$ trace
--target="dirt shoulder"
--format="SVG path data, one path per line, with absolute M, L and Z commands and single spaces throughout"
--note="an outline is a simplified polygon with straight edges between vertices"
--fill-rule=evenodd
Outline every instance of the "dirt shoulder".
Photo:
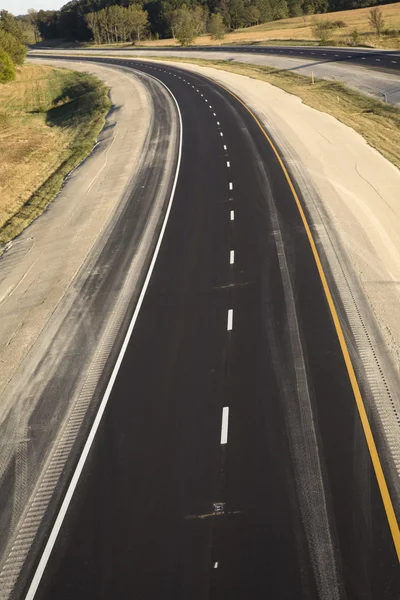
M 35 221 L 26 231 L 13 242 L 0 260 L 0 365 L 0 394 L 10 380 L 29 351 L 66 291 L 117 205 L 139 161 L 149 124 L 150 116 L 146 93 L 142 85 L 130 76 L 96 65 L 81 65 L 74 63 L 74 69 L 91 73 L 103 79 L 111 89 L 111 98 L 114 108 L 109 115 L 95 151 L 81 166 L 68 177 L 68 183 L 40 219 Z

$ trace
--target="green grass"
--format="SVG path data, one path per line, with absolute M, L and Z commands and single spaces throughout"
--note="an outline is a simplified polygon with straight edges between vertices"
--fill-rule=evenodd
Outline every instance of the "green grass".
M 28 225 L 39 216 L 60 190 L 66 175 L 90 153 L 101 129 L 110 106 L 107 87 L 98 79 L 87 74 L 39 65 L 27 65 L 19 69 L 17 80 L 0 88 L 0 245 L 3 246 L 21 232 Z

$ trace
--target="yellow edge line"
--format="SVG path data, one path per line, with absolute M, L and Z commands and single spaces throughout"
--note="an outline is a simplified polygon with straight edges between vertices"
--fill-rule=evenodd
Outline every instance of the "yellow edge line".
M 303 223 L 312 251 L 329 307 L 345 362 L 364 432 L 383 502 L 398 559 L 400 563 L 400 532 L 399 527 L 386 481 L 367 414 L 343 332 L 332 296 L 322 265 L 316 245 L 302 206 L 287 170 L 274 144 L 255 115 L 241 99 L 224 86 L 212 80 L 213 83 L 218 85 L 232 96 L 250 113 L 267 140 L 278 160 L 293 195 Z
M 400 563 L 400 531 L 381 463 L 379 457 L 375 442 L 351 359 L 333 299 L 322 265 L 317 248 L 302 206 L 288 172 L 274 144 L 255 115 L 247 105 L 235 94 L 223 85 L 203 75 L 213 83 L 222 88 L 239 102 L 251 115 L 267 140 L 278 160 L 294 198 L 302 220 L 311 248 L 331 314 L 346 366 L 359 414 L 379 487 L 391 533 L 398 559 Z M 154 58 L 156 62 L 164 59 Z

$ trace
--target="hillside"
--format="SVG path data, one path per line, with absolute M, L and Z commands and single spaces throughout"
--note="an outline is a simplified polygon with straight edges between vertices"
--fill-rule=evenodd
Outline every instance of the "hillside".
M 379 37 L 373 33 L 369 20 L 371 7 L 314 15 L 303 16 L 273 21 L 237 30 L 227 34 L 223 40 L 222 44 L 273 44 L 277 42 L 290 42 L 296 44 L 306 43 L 313 44 L 317 43 L 312 33 L 312 25 L 316 19 L 324 21 L 336 21 L 341 20 L 347 25 L 334 31 L 333 38 L 338 45 L 347 45 L 352 31 L 356 28 L 360 34 L 360 45 L 372 47 L 387 48 L 400 48 L 400 2 L 381 6 L 385 23 L 385 33 Z M 178 45 L 174 39 L 148 41 L 141 43 L 146 46 Z M 217 43 L 208 35 L 202 35 L 196 38 L 194 44 L 204 45 Z

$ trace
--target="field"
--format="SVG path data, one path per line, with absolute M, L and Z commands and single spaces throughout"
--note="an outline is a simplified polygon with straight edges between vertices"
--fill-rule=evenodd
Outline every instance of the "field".
M 108 90 L 98 79 L 89 75 L 40 65 L 26 65 L 18 68 L 17 79 L 13 82 L 0 86 L 0 247 L 19 234 L 29 223 L 41 213 L 58 192 L 66 175 L 89 153 L 104 122 L 105 115 L 109 107 Z
M 339 45 L 348 45 L 351 32 L 356 28 L 360 34 L 360 45 L 369 47 L 390 48 L 400 48 L 400 2 L 395 3 L 381 6 L 385 22 L 385 29 L 392 30 L 397 30 L 397 34 L 392 31 L 389 35 L 376 36 L 373 32 L 368 19 L 371 8 L 358 9 L 312 16 L 298 17 L 265 23 L 244 29 L 237 30 L 226 35 L 223 44 L 272 44 L 283 42 L 296 44 L 307 43 L 317 43 L 312 34 L 312 24 L 316 19 L 336 21 L 341 19 L 347 26 L 334 31 L 333 42 Z M 178 45 L 174 39 L 168 40 L 146 41 L 141 45 L 152 46 Z M 205 45 L 219 43 L 211 39 L 209 35 L 202 35 L 195 40 L 194 44 Z

